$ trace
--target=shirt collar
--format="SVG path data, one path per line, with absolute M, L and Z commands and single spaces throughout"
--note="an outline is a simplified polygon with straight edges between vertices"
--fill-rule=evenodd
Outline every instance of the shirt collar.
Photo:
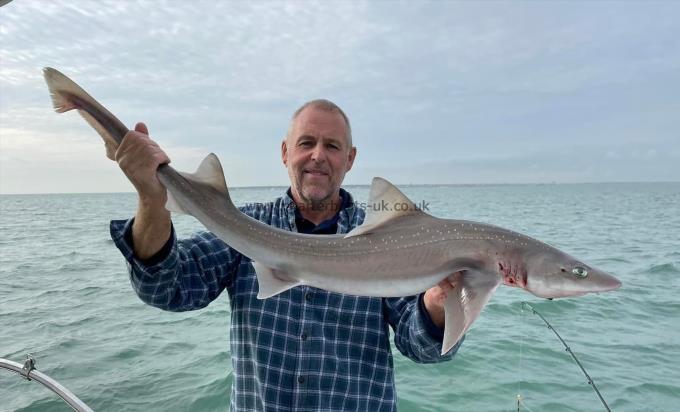
M 342 188 L 340 188 L 339 192 L 341 199 L 341 206 L 340 210 L 349 208 L 353 208 L 353 198 L 351 194 Z M 285 207 L 290 208 L 294 208 L 297 213 L 297 208 L 292 196 L 292 189 L 289 187 L 283 197 L 283 203 Z
M 345 233 L 348 229 L 348 223 L 353 217 L 356 212 L 356 206 L 353 198 L 351 194 L 342 188 L 340 188 L 339 192 L 341 199 L 341 207 L 334 217 L 328 220 L 334 220 L 338 225 L 338 233 Z M 288 212 L 289 221 L 293 227 L 296 218 L 302 217 L 293 199 L 290 186 L 282 198 L 283 205 Z M 296 227 L 294 231 L 298 231 Z

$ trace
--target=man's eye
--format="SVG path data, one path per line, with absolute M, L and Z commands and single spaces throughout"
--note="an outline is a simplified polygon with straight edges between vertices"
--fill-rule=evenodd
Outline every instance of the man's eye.
M 327 144 L 327 147 L 334 150 L 338 150 L 339 148 L 338 146 L 333 144 L 329 144 L 328 146 Z
M 298 144 L 301 146 L 308 146 L 306 147 L 312 146 L 312 142 L 308 141 L 303 141 Z

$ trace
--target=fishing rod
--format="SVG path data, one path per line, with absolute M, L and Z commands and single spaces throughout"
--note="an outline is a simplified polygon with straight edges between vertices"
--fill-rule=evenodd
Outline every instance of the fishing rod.
M 40 372 L 35 369 L 35 360 L 29 354 L 23 365 L 6 359 L 0 358 L 0 369 L 6 369 L 16 373 L 25 379 L 37 381 L 56 394 L 76 412 L 92 412 L 92 409 L 66 388 L 58 382 L 44 373 Z
M 541 315 L 538 311 L 527 302 L 523 300 L 522 307 L 526 307 L 531 310 L 532 313 L 540 317 L 547 326 L 557 337 L 561 342 L 567 351 L 582 371 L 585 376 L 586 376 L 588 384 L 590 384 L 596 393 L 605 408 L 607 412 L 611 412 L 611 410 L 601 394 L 598 389 L 594 382 L 580 362 L 574 353 L 555 329 L 548 321 L 545 317 Z M 518 395 L 518 411 L 520 404 L 520 399 Z

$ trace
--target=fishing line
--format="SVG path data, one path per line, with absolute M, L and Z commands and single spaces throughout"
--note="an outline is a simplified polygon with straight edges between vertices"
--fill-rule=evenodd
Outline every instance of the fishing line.
M 518 412 L 520 409 L 520 405 L 526 410 L 529 412 L 533 412 L 533 410 L 528 407 L 523 401 L 521 397 L 518 394 L 517 402 Z
M 522 363 L 523 357 L 523 348 L 524 344 L 525 334 L 520 331 L 519 359 L 518 364 L 518 376 L 519 376 L 516 396 L 517 404 L 517 412 L 520 412 L 520 408 L 521 404 L 523 405 L 521 392 L 522 394 L 521 386 L 523 378 L 523 367 Z M 524 307 L 525 306 L 521 305 L 520 316 L 520 325 L 524 325 L 525 320 Z
M 519 358 L 518 365 L 518 377 L 519 375 L 516 398 L 517 412 L 519 412 L 523 409 L 529 412 L 533 412 L 533 410 L 527 406 L 524 402 L 524 397 L 522 396 L 522 392 L 523 368 L 523 350 L 525 338 L 525 333 L 520 332 Z M 526 322 L 524 307 L 525 306 L 521 305 L 520 310 L 520 322 L 519 324 L 523 326 Z
M 531 310 L 532 313 L 540 317 L 547 326 L 557 337 L 561 342 L 567 351 L 571 356 L 575 362 L 579 367 L 587 379 L 588 384 L 591 385 L 600 400 L 605 408 L 607 412 L 611 412 L 611 410 L 599 391 L 597 387 L 592 379 L 586 371 L 578 359 L 575 354 L 545 317 L 544 317 L 534 308 L 527 302 L 523 300 L 522 304 L 522 308 L 526 307 Z M 518 393 L 518 412 L 521 400 Z

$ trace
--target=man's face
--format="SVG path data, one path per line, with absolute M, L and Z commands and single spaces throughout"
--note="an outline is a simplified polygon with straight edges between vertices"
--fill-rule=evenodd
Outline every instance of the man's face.
M 293 194 L 307 204 L 317 204 L 334 199 L 337 194 L 346 172 L 351 169 L 357 149 L 349 146 L 347 139 L 347 129 L 342 115 L 335 111 L 327 111 L 313 107 L 307 107 L 297 117 L 287 138 L 282 144 L 282 159 L 287 168 L 292 187 Z

